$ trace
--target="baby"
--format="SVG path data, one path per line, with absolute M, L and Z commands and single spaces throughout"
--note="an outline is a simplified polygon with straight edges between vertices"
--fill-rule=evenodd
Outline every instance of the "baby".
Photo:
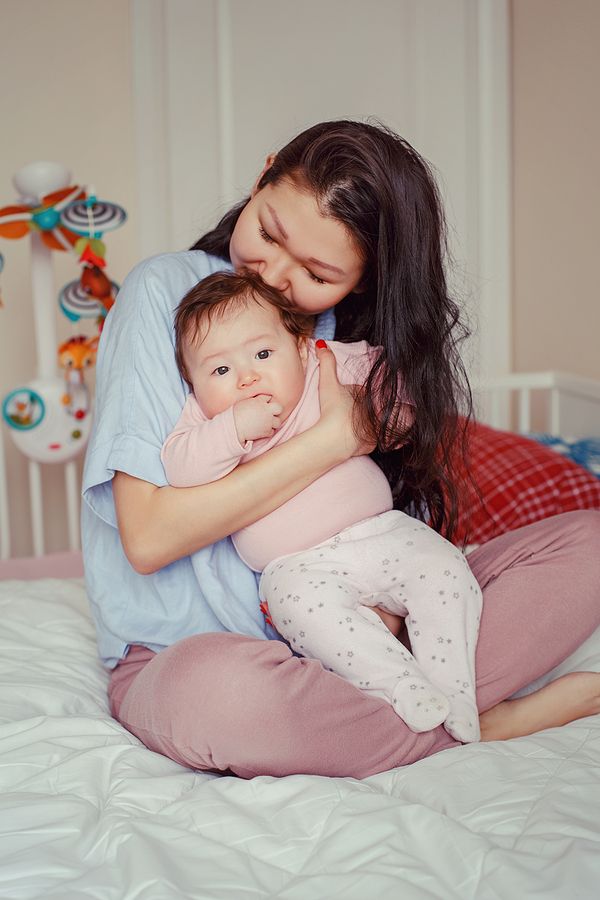
M 479 740 L 474 661 L 482 599 L 481 591 L 462 553 L 426 525 L 395 509 L 386 476 L 366 454 L 337 466 L 273 512 L 231 536 L 239 556 L 261 575 L 259 590 L 262 610 L 296 653 L 321 660 L 326 667 L 366 691 L 385 699 L 414 732 L 428 731 L 442 723 L 451 735 L 464 743 Z M 251 459 L 312 426 L 319 418 L 318 361 L 311 335 L 313 322 L 255 274 L 215 273 L 196 285 L 181 301 L 175 317 L 176 362 L 191 391 L 174 430 L 165 441 L 161 456 L 169 483 L 180 488 L 216 480 Z M 363 385 L 379 351 L 362 342 L 344 344 L 330 341 L 342 384 Z M 414 656 L 392 635 L 373 606 L 405 618 Z M 399 389 L 400 414 L 407 425 L 412 421 L 412 405 Z

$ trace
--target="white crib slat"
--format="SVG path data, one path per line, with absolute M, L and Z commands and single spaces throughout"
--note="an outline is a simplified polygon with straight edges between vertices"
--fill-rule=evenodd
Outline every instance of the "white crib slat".
M 531 429 L 531 394 L 529 389 L 523 388 L 518 393 L 518 428 L 521 433 L 528 433 Z
M 10 531 L 9 520 L 7 479 L 6 468 L 6 461 L 2 431 L 0 427 L 0 559 L 8 559 L 10 556 Z
M 549 432 L 554 435 L 561 435 L 560 397 L 560 392 L 558 388 L 553 388 L 550 393 L 550 425 Z
M 41 469 L 40 464 L 30 459 L 29 466 L 30 501 L 32 528 L 33 550 L 35 556 L 42 556 L 44 552 L 43 511 L 42 491 L 41 482 Z
M 490 390 L 490 424 L 492 427 L 499 428 L 501 427 L 501 396 L 499 390 Z
M 69 539 L 69 546 L 71 550 L 79 550 L 79 507 L 76 463 L 72 461 L 65 465 L 65 481 Z

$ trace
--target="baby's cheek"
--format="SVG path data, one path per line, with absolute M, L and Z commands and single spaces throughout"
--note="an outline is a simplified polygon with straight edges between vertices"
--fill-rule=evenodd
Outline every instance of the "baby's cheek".
M 235 403 L 235 399 L 227 385 L 221 383 L 215 379 L 216 383 L 209 386 L 204 384 L 195 387 L 194 391 L 196 399 L 204 415 L 211 419 L 217 415 L 230 407 Z

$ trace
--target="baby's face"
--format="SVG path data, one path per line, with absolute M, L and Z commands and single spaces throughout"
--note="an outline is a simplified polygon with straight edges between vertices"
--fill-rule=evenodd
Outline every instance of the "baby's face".
M 185 360 L 196 399 L 205 415 L 211 418 L 242 400 L 264 394 L 275 399 L 283 408 L 281 422 L 290 414 L 299 401 L 303 392 L 306 363 L 306 346 L 287 331 L 281 322 L 278 311 L 269 305 L 251 300 L 246 306 L 234 308 L 222 318 L 214 317 L 206 334 L 206 323 L 201 329 L 198 342 L 194 345 L 188 344 L 185 349 Z

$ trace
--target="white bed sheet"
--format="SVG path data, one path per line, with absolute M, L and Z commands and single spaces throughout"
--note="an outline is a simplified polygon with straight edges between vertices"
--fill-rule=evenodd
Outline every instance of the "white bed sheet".
M 591 900 L 600 896 L 600 715 L 528 738 L 449 750 L 414 765 L 362 780 L 305 776 L 245 780 L 194 773 L 147 749 L 109 716 L 105 694 L 107 677 L 96 656 L 94 634 L 81 581 L 0 582 L 0 898 L 33 898 L 147 900 L 192 898 L 312 900 L 318 898 L 353 900 L 454 900 L 545 897 L 549 900 Z M 580 668 L 600 670 L 600 636 L 598 632 L 559 671 Z

